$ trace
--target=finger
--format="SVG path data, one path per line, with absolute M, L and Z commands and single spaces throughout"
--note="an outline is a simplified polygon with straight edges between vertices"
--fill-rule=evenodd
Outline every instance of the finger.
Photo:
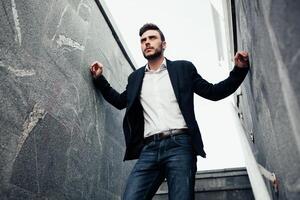
M 93 71 L 95 71 L 96 72 L 99 68 L 100 67 L 96 64 L 94 65 L 93 66 Z
M 239 52 L 237 52 L 234 58 L 234 59 L 238 61 L 239 60 L 241 56 Z
M 99 63 L 98 61 L 95 61 L 89 66 L 93 66 Z
M 92 76 L 94 77 L 95 76 L 95 72 L 91 70 L 90 71 Z
M 91 66 L 90 70 L 93 76 L 94 76 L 98 73 L 97 72 L 98 69 L 96 65 L 92 66 Z
M 93 75 L 94 74 L 94 70 L 93 66 L 90 66 L 90 71 Z
M 242 62 L 243 63 L 247 62 L 248 58 L 249 57 L 244 57 L 241 53 L 239 54 L 238 55 L 236 59 L 237 62 Z
M 248 57 L 248 52 L 244 51 L 241 52 L 241 53 L 244 57 Z
M 247 62 L 248 58 L 246 57 L 240 56 L 239 59 L 240 62 Z
M 235 60 L 237 58 L 239 54 L 238 55 L 238 51 L 234 56 Z
M 248 56 L 247 52 L 243 51 L 239 51 L 241 52 L 237 52 L 238 56 L 241 57 L 247 57 Z

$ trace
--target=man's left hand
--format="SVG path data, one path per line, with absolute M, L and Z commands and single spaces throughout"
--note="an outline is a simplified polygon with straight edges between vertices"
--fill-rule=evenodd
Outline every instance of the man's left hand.
M 235 66 L 236 66 L 240 68 L 245 68 L 249 67 L 249 61 L 248 52 L 246 51 L 239 51 L 235 54 L 234 59 Z

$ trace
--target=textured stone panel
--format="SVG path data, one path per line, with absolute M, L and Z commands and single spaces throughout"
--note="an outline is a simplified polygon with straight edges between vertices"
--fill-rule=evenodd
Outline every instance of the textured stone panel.
M 89 64 L 95 60 L 100 60 L 105 66 L 105 75 L 113 87 L 121 92 L 125 89 L 128 75 L 133 71 L 128 61 L 125 57 L 112 33 L 112 31 L 95 1 L 85 0 L 40 1 L 34 0 L 23 1 L 19 0 L 3 0 L 0 5 L 0 128 L 0 199 L 119 199 L 123 191 L 126 178 L 132 166 L 132 162 L 122 162 L 125 148 L 122 127 L 122 119 L 125 111 L 120 112 L 104 101 L 100 93 L 95 90 L 89 70 Z
M 243 115 L 243 121 L 249 141 L 252 145 L 253 152 L 259 164 L 260 164 L 270 171 L 275 173 L 280 182 L 279 187 L 279 193 L 276 194 L 274 189 L 270 181 L 266 180 L 271 195 L 275 199 L 300 199 L 300 180 L 299 176 L 300 168 L 300 122 L 300 113 L 299 109 L 300 93 L 299 85 L 300 33 L 299 21 L 300 13 L 300 2 L 291 0 L 283 1 L 278 0 L 256 1 L 243 1 L 235 1 L 237 29 L 237 44 L 239 50 L 243 49 L 250 52 L 251 69 L 249 74 L 242 89 L 242 100 L 239 108 Z

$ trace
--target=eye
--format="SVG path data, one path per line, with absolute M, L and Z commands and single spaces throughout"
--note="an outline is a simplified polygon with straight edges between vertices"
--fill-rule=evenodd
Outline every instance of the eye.
M 142 38 L 144 39 L 141 39 L 141 43 L 144 43 L 146 40 L 146 38 Z

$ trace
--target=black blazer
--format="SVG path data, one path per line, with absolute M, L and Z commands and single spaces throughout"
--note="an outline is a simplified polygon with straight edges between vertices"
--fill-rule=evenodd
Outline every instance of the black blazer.
M 185 61 L 171 61 L 167 60 L 167 68 L 173 89 L 178 102 L 179 106 L 188 128 L 192 136 L 193 148 L 196 154 L 206 158 L 206 154 L 203 148 L 203 144 L 199 128 L 195 118 L 194 107 L 194 100 L 193 95 L 195 93 L 207 99 L 215 101 L 222 99 L 230 95 L 237 89 L 244 79 L 248 71 L 248 68 L 242 68 L 234 67 L 228 78 L 216 84 L 212 84 L 203 79 L 197 72 L 196 68 L 191 62 Z M 139 99 L 142 84 L 145 71 L 145 66 L 138 69 L 129 75 L 126 89 L 123 93 L 119 93 L 112 88 L 103 75 L 94 80 L 95 85 L 101 92 L 103 96 L 107 101 L 118 109 L 122 109 L 126 108 L 126 111 L 123 122 L 123 128 L 126 144 L 126 152 L 124 158 L 126 160 L 137 159 L 143 146 L 144 124 L 143 109 Z

